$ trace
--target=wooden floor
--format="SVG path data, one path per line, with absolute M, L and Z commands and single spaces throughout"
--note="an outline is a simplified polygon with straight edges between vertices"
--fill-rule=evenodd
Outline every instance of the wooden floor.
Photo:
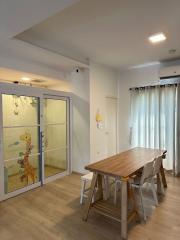
M 79 204 L 80 180 L 80 176 L 76 174 L 73 174 L 53 182 L 46 185 L 13 198 L 0 203 L 0 239 L 3 240 L 65 240 L 120 240 L 120 228 L 119 224 L 95 213 L 91 212 L 87 222 L 81 221 L 83 208 Z M 180 240 L 180 179 L 169 176 L 167 179 L 168 181 L 168 187 L 165 197 L 158 208 L 151 207 L 145 208 L 149 215 L 150 215 L 146 224 L 134 224 L 129 230 L 129 240 Z M 147 205 L 154 203 L 150 199 Z M 147 191 L 145 195 L 149 194 Z

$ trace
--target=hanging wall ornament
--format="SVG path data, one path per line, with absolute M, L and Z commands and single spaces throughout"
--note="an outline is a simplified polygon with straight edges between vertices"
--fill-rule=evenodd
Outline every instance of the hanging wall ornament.
M 36 107 L 37 105 L 37 103 L 36 98 L 32 97 L 32 101 L 30 103 L 32 107 Z
M 14 109 L 14 115 L 18 115 L 19 113 L 19 108 L 18 110 L 19 106 L 18 101 L 18 96 L 14 95 L 13 95 Z
M 103 116 L 101 114 L 99 108 L 96 113 L 96 117 L 95 117 L 97 125 L 98 130 L 99 129 L 103 129 L 104 125 L 103 127 Z

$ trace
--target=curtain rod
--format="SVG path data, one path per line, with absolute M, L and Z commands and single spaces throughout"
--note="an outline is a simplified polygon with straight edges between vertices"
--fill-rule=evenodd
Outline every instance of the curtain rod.
M 174 83 L 170 84 L 166 84 L 152 85 L 147 86 L 137 87 L 129 88 L 130 92 L 132 90 L 141 90 L 150 88 L 161 87 L 159 88 L 166 87 L 176 86 L 180 85 L 180 83 Z

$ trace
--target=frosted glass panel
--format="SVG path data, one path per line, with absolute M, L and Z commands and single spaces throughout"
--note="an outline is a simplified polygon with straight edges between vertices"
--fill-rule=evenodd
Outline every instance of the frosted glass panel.
M 63 172 L 67 169 L 67 150 L 65 149 L 59 149 L 61 150 L 57 150 L 49 151 L 45 152 L 45 177 L 53 176 L 54 175 Z
M 3 122 L 4 126 L 10 126 L 29 125 L 33 125 L 38 124 L 38 98 L 33 97 L 21 96 L 11 95 L 7 95 L 3 94 L 2 97 L 3 118 Z
M 44 120 L 46 124 L 58 123 L 65 124 L 66 122 L 66 102 L 65 100 L 51 99 L 44 99 L 45 103 L 44 115 L 45 119 Z
M 30 156 L 28 160 L 28 166 L 27 164 L 25 165 L 23 164 L 24 158 L 24 156 L 21 157 L 17 160 L 6 160 L 4 163 L 4 174 L 5 184 L 4 182 L 5 193 L 11 192 L 21 188 L 25 187 L 34 183 L 39 182 L 40 175 L 39 177 L 40 171 L 40 164 L 39 155 L 35 155 L 37 156 Z M 28 176 L 28 180 L 27 177 L 27 172 L 29 173 Z
M 4 142 L 3 146 L 4 152 L 4 158 L 5 160 L 17 157 L 26 151 L 27 145 L 27 141 L 31 141 L 31 154 L 34 154 L 39 152 L 39 147 L 38 136 L 39 132 L 37 127 L 26 128 L 22 127 L 15 127 L 13 128 L 4 128 L 3 131 L 3 136 Z
M 45 130 L 45 149 L 49 149 L 62 147 L 66 147 L 67 143 L 66 134 L 66 124 L 62 124 L 64 125 L 46 125 Z
M 45 173 L 45 177 L 48 177 L 64 171 L 67 169 L 67 114 L 67 103 L 65 100 L 57 99 L 45 99 L 44 114 L 45 118 L 44 131 L 44 151 Z
M 39 139 L 39 99 L 34 97 L 29 97 L 10 95 L 2 94 L 3 120 L 3 147 L 4 169 L 4 176 L 5 184 L 4 182 L 5 193 L 11 192 L 24 187 L 40 181 L 40 168 Z

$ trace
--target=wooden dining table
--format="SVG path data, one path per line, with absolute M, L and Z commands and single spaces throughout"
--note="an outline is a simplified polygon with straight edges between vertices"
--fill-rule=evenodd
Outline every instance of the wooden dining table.
M 130 221 L 138 216 L 138 212 L 135 203 L 133 208 L 129 213 L 128 204 L 129 196 L 128 191 L 129 181 L 132 176 L 143 168 L 145 164 L 151 161 L 160 156 L 163 156 L 164 159 L 166 151 L 164 150 L 145 148 L 141 148 L 137 147 L 105 159 L 86 166 L 85 169 L 93 172 L 93 176 L 87 201 L 86 200 L 83 218 L 84 221 L 87 221 L 90 208 L 93 209 L 99 213 L 121 223 L 121 239 L 127 239 L 127 226 Z M 115 206 L 104 200 L 103 193 L 103 176 L 109 176 L 121 181 L 121 199 L 120 208 Z M 162 163 L 160 171 L 162 181 L 159 180 L 159 176 L 157 179 L 158 191 L 160 191 L 162 186 L 159 184 L 163 183 L 164 187 L 167 187 L 167 185 L 163 165 Z M 97 195 L 95 201 L 92 201 L 95 191 L 97 191 L 96 194 Z

